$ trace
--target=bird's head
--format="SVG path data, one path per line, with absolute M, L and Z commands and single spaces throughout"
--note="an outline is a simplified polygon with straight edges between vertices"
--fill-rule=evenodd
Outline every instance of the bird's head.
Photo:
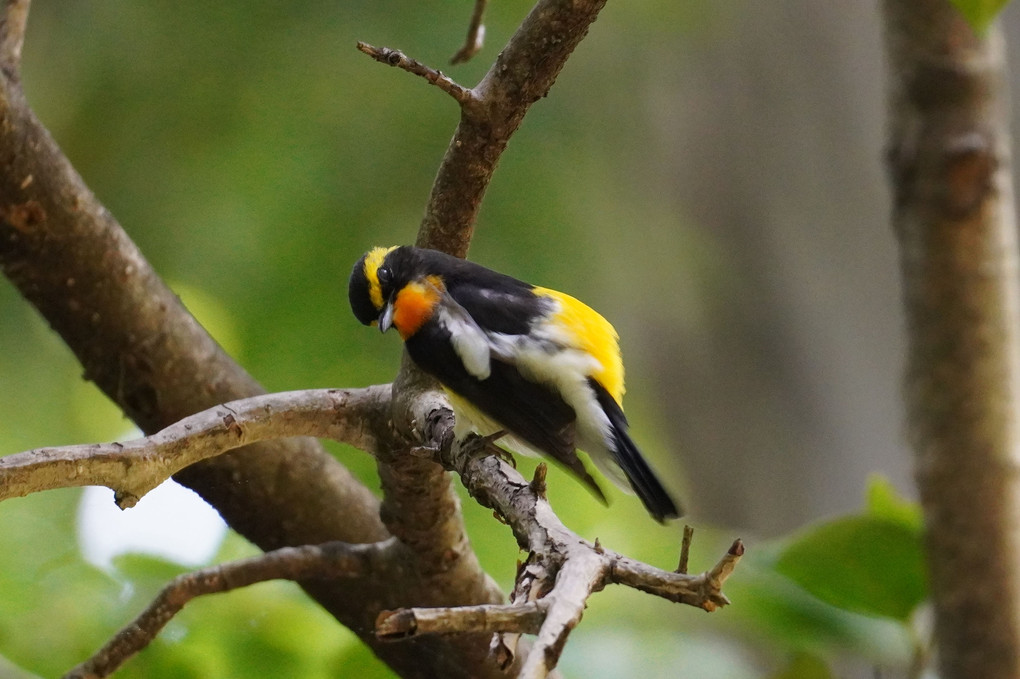
M 364 254 L 354 266 L 349 282 L 349 298 L 354 315 L 365 325 L 376 325 L 383 332 L 394 326 L 405 340 L 413 334 L 432 316 L 444 288 L 442 279 L 437 273 L 428 271 L 416 248 L 409 246 L 388 247 L 377 247 Z

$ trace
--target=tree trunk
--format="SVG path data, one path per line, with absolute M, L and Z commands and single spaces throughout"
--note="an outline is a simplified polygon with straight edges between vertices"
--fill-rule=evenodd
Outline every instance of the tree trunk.
M 887 0 L 883 3 L 889 70 L 890 138 L 889 157 L 894 199 L 894 227 L 898 236 L 909 344 L 906 395 L 911 440 L 926 526 L 926 544 L 936 620 L 935 631 L 942 676 L 946 679 L 1020 677 L 1020 614 L 1018 608 L 1020 566 L 1017 479 L 1018 310 L 1016 226 L 1010 167 L 1003 40 L 996 28 L 979 37 L 947 0 Z

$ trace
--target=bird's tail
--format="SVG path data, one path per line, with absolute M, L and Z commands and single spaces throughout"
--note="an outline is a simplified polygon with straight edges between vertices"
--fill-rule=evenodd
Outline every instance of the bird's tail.
M 669 519 L 677 518 L 683 514 L 682 508 L 675 502 L 644 458 L 628 433 L 628 426 L 626 418 L 620 406 L 603 387 L 592 381 L 595 392 L 599 402 L 610 420 L 614 460 L 624 473 L 631 486 L 652 517 L 661 523 Z
M 627 433 L 626 427 L 613 423 L 613 432 L 615 449 L 615 460 L 622 469 L 635 492 L 653 518 L 662 523 L 669 519 L 677 518 L 683 514 L 682 509 L 671 497 Z

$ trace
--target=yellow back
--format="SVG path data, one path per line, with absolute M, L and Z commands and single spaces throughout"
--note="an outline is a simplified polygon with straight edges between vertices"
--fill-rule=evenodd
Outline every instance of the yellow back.
M 594 310 L 578 300 L 564 293 L 541 287 L 535 287 L 533 291 L 538 295 L 554 298 L 559 302 L 560 309 L 553 318 L 553 322 L 566 329 L 573 344 L 593 356 L 601 363 L 601 367 L 593 376 L 622 407 L 622 398 L 624 394 L 624 370 L 618 342 L 618 334 L 610 323 Z

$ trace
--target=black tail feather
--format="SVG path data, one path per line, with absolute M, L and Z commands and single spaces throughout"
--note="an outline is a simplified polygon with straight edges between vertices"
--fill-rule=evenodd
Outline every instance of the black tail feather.
M 633 441 L 629 436 L 627 420 L 620 406 L 603 387 L 593 380 L 589 380 L 599 402 L 609 418 L 612 427 L 614 460 L 622 469 L 635 492 L 653 518 L 662 523 L 669 519 L 679 518 L 683 513 L 683 508 L 675 502 L 646 461 Z
M 675 502 L 641 454 L 627 433 L 626 424 L 622 427 L 613 422 L 616 448 L 616 461 L 624 472 L 637 495 L 651 515 L 660 523 L 680 517 L 684 510 Z

